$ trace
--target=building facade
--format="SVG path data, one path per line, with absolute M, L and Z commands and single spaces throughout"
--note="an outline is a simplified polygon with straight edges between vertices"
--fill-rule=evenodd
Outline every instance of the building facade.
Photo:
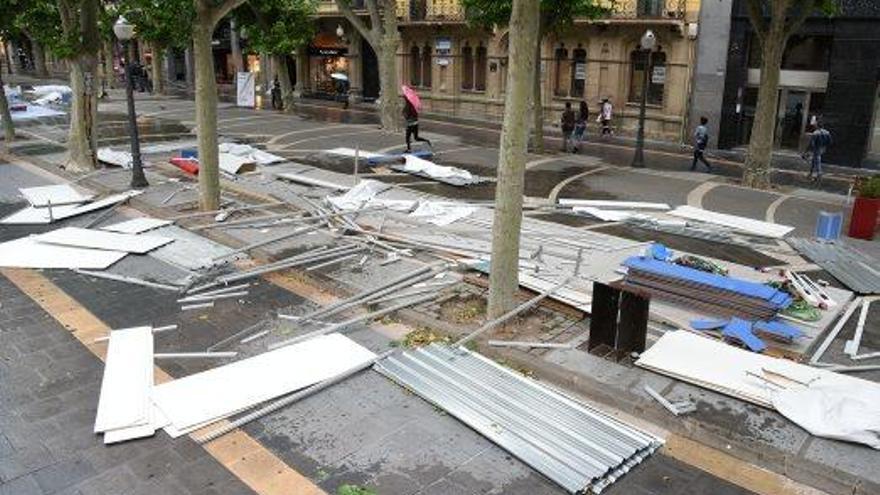
M 880 94 L 878 90 L 880 69 L 880 2 L 864 0 L 839 0 L 839 12 L 833 17 L 811 16 L 799 31 L 790 38 L 783 57 L 775 138 L 777 153 L 803 153 L 814 123 L 821 121 L 834 135 L 834 143 L 825 157 L 832 164 L 855 167 L 876 166 L 880 155 Z M 709 45 L 713 40 L 700 38 L 698 53 L 708 52 L 716 56 L 704 66 L 699 55 L 694 79 L 695 99 L 694 114 L 718 115 L 718 148 L 733 149 L 747 146 L 755 111 L 760 74 L 760 50 L 747 14 L 745 0 L 723 0 L 711 4 L 713 11 L 703 13 L 703 17 L 713 17 L 715 29 L 728 33 L 725 52 Z M 723 87 L 723 99 L 710 97 Z
M 595 116 L 601 99 L 608 98 L 614 106 L 614 127 L 618 133 L 631 134 L 636 126 L 645 70 L 649 71 L 646 133 L 648 137 L 677 142 L 687 135 L 690 85 L 698 28 L 699 0 L 617 0 L 609 16 L 593 20 L 575 20 L 572 26 L 560 32 L 549 34 L 542 40 L 540 69 L 545 122 L 555 125 L 566 102 L 586 101 Z M 402 83 L 417 88 L 427 112 L 465 118 L 502 120 L 508 61 L 507 53 L 508 35 L 505 27 L 489 30 L 472 27 L 466 23 L 464 13 L 457 0 L 397 0 L 401 40 L 398 55 L 398 73 Z M 319 30 L 308 51 L 297 58 L 302 94 L 319 96 L 337 91 L 330 74 L 346 73 L 352 98 L 368 100 L 379 96 L 378 73 L 373 50 L 339 13 L 333 0 L 319 2 L 318 22 Z M 656 34 L 658 44 L 646 69 L 647 56 L 638 49 L 639 40 L 648 28 Z

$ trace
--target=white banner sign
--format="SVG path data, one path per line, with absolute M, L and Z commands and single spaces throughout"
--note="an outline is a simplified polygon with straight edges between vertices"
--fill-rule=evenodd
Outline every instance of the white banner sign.
M 652 73 L 651 82 L 654 84 L 665 84 L 666 74 L 666 66 L 655 66 Z
M 248 72 L 237 72 L 237 105 L 244 107 L 255 107 L 255 77 L 254 73 Z

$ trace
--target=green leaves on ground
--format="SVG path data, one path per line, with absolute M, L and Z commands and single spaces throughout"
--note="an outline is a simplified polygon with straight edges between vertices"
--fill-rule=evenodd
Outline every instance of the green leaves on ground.
M 375 490 L 368 488 L 355 485 L 346 484 L 339 487 L 337 491 L 337 495 L 380 495 Z

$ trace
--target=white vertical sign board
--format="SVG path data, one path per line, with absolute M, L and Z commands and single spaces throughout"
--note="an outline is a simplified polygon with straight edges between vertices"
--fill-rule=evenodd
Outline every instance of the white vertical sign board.
M 251 72 L 237 72 L 237 106 L 246 107 L 255 107 L 255 74 Z

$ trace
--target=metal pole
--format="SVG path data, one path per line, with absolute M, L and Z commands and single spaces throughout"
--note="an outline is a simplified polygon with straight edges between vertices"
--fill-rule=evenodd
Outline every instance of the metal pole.
M 644 168 L 644 129 L 648 88 L 650 79 L 649 74 L 651 69 L 652 55 L 652 51 L 647 49 L 646 58 L 646 64 L 644 70 L 643 85 L 640 105 L 638 127 L 635 151 L 631 167 L 638 168 Z
M 132 158 L 132 176 L 130 184 L 132 188 L 139 189 L 145 188 L 149 186 L 143 170 L 143 166 L 140 153 L 140 147 L 138 129 L 136 119 L 135 106 L 133 93 L 132 74 L 131 68 L 132 60 L 130 59 L 126 61 L 125 73 L 126 81 L 126 91 L 128 115 L 128 125 L 130 134 L 130 138 Z M 131 40 L 126 43 L 131 45 Z

